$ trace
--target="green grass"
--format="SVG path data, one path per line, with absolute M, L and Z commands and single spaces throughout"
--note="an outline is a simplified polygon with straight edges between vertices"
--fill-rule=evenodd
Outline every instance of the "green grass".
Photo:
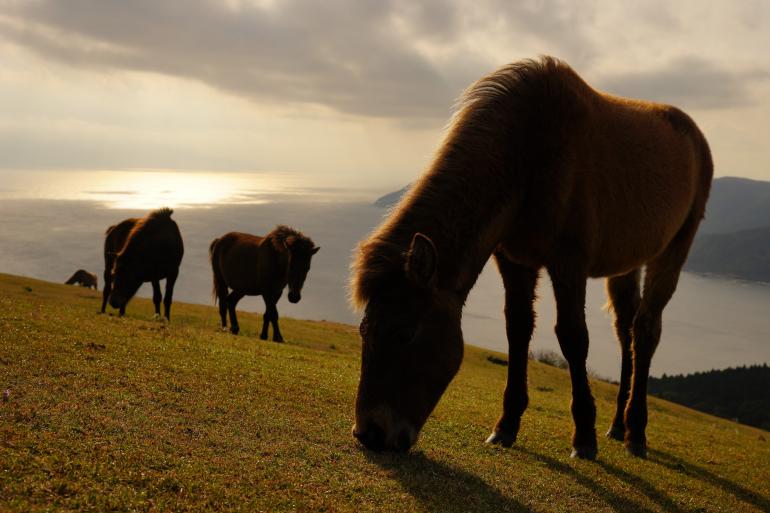
M 218 316 L 213 308 L 175 303 L 170 325 L 151 321 L 152 308 L 148 300 L 132 300 L 125 318 L 98 314 L 99 292 L 0 274 L 0 390 L 10 390 L 8 400 L 0 400 L 0 511 L 438 511 L 770 511 L 770 434 L 651 398 L 648 461 L 628 457 L 619 442 L 600 439 L 598 462 L 570 460 L 569 378 L 567 372 L 534 362 L 530 364 L 530 407 L 524 417 L 519 442 L 511 450 L 482 444 L 500 411 L 506 368 L 487 361 L 490 352 L 468 346 L 462 369 L 428 422 L 415 448 L 407 455 L 375 454 L 360 449 L 350 435 L 359 366 L 359 341 L 354 327 L 324 322 L 281 320 L 286 345 L 256 339 L 261 323 L 258 315 L 242 314 L 242 335 L 235 337 L 218 331 Z M 601 432 L 609 425 L 616 388 L 610 384 L 594 382 Z

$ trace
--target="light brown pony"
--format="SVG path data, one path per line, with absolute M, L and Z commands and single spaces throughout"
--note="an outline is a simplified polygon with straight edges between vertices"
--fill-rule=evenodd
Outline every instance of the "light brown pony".
M 623 356 L 617 408 L 608 436 L 622 440 L 633 455 L 646 455 L 646 389 L 651 358 L 661 335 L 661 313 L 672 295 L 706 204 L 712 176 L 712 161 L 707 143 L 692 119 L 675 107 L 609 96 L 591 88 L 568 65 L 549 57 L 510 64 L 479 80 L 466 91 L 448 133 L 431 166 L 387 220 L 362 244 L 353 266 L 352 301 L 364 314 L 360 329 L 363 342 L 361 375 L 356 404 L 353 434 L 369 449 L 407 450 L 460 366 L 463 352 L 460 311 L 488 257 L 494 256 L 505 287 L 505 313 L 510 362 L 502 415 L 487 442 L 509 446 L 515 441 L 528 400 L 526 374 L 528 347 L 535 320 L 533 305 L 539 270 L 545 268 L 552 280 L 557 306 L 556 335 L 571 372 L 574 457 L 596 457 L 595 408 L 586 371 L 588 336 L 584 312 L 587 277 L 608 277 L 607 288 Z M 640 295 L 641 268 L 645 267 L 644 294 Z
M 71 285 L 77 284 L 82 287 L 91 288 L 98 291 L 98 280 L 96 275 L 85 270 L 79 269 L 64 283 Z
M 310 267 L 312 256 L 321 249 L 315 246 L 312 240 L 294 229 L 281 225 L 264 237 L 236 232 L 230 232 L 211 242 L 209 251 L 213 274 L 213 296 L 218 301 L 222 328 L 227 329 L 227 311 L 230 315 L 230 331 L 234 334 L 239 334 L 239 326 L 236 314 L 237 303 L 246 295 L 262 296 L 266 306 L 260 338 L 265 341 L 268 337 L 268 323 L 273 325 L 273 341 L 283 342 L 278 323 L 277 303 L 288 283 L 289 288 L 288 299 L 292 304 L 301 300 L 301 291 Z

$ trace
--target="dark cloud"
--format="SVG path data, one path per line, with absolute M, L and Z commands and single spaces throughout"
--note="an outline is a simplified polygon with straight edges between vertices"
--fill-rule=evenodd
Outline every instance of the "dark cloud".
M 740 107 L 753 103 L 751 88 L 755 83 L 767 80 L 770 74 L 764 70 L 735 71 L 721 68 L 699 57 L 689 56 L 676 59 L 657 69 L 637 71 L 605 77 L 597 83 L 603 90 L 618 95 L 651 100 L 690 108 L 709 109 Z
M 462 89 L 481 75 L 504 63 L 465 39 L 468 33 L 493 38 L 498 51 L 511 47 L 510 61 L 522 57 L 522 49 L 545 48 L 568 61 L 579 72 L 588 73 L 598 51 L 589 34 L 596 12 L 585 4 L 564 0 L 519 1 L 499 0 L 289 0 L 261 3 L 254 0 L 41 0 L 8 3 L 0 22 L 2 36 L 45 56 L 78 67 L 148 71 L 197 80 L 221 90 L 261 102 L 319 104 L 347 114 L 394 118 L 409 126 L 427 126 L 448 118 L 452 103 Z M 598 85 L 613 93 L 668 102 L 695 108 L 735 107 L 751 101 L 750 85 L 768 74 L 728 71 L 698 57 L 685 57 L 659 69 L 606 76 Z M 645 15 L 669 21 L 652 23 L 663 30 L 676 31 L 677 21 L 666 9 Z
M 1 21 L 4 36 L 47 57 L 77 66 L 148 71 L 195 79 L 222 90 L 260 101 L 322 104 L 348 114 L 412 119 L 447 119 L 453 99 L 469 82 L 500 64 L 481 52 L 460 51 L 457 59 L 445 59 L 440 66 L 418 48 L 417 39 L 446 49 L 457 43 L 463 31 L 477 29 L 509 34 L 512 50 L 516 41 L 531 37 L 561 42 L 568 57 L 584 51 L 587 45 L 574 25 L 581 12 L 562 0 L 548 0 L 533 4 L 495 0 L 476 1 L 344 0 L 309 1 L 289 0 L 263 6 L 250 0 L 187 0 L 174 2 L 151 0 L 43 0 L 9 4 Z

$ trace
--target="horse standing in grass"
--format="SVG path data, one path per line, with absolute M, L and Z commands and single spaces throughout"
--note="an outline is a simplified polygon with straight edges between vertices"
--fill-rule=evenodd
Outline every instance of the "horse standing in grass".
M 607 436 L 624 440 L 630 454 L 646 456 L 646 390 L 650 363 L 661 334 L 661 314 L 673 293 L 708 198 L 713 166 L 707 141 L 691 119 L 675 107 L 609 96 L 591 88 L 567 65 L 546 56 L 540 60 L 512 63 L 479 80 L 465 92 L 456 116 L 430 168 L 390 216 L 361 246 L 353 266 L 352 291 L 354 304 L 365 312 L 359 329 L 363 340 L 361 375 L 356 404 L 354 434 L 368 449 L 408 450 L 460 365 L 463 352 L 460 311 L 486 260 L 493 255 L 504 282 L 506 330 L 509 344 L 509 365 L 502 414 L 487 442 L 509 446 L 516 440 L 521 417 L 528 403 L 526 374 L 528 347 L 535 320 L 533 306 L 539 271 L 544 268 L 551 277 L 557 304 L 556 336 L 569 366 L 572 384 L 573 456 L 592 459 L 596 457 L 595 408 L 586 370 L 588 339 L 584 310 L 587 277 L 605 277 L 622 356 L 621 377 L 615 416 Z M 645 267 L 644 292 L 640 293 L 641 268 Z
M 171 218 L 172 211 L 166 207 L 152 212 L 146 218 L 131 218 L 109 228 L 106 233 L 104 249 L 105 267 L 105 283 L 101 312 L 104 313 L 107 301 L 114 308 L 119 309 L 120 316 L 124 315 L 127 302 L 132 298 L 143 282 L 151 282 L 153 289 L 153 300 L 156 317 L 160 317 L 160 304 L 163 299 L 165 319 L 169 320 L 174 287 L 184 251 L 182 238 L 177 225 Z M 161 294 L 160 283 L 161 279 L 166 279 L 166 288 L 165 297 Z
M 85 270 L 79 269 L 64 283 L 71 285 L 77 284 L 82 287 L 91 288 L 98 291 L 98 280 L 96 275 Z
M 230 316 L 230 332 L 238 335 L 239 327 L 236 315 L 236 304 L 246 295 L 262 295 L 266 306 L 260 338 L 265 341 L 268 337 L 268 323 L 273 325 L 273 341 L 283 342 L 278 323 L 278 314 L 276 305 L 288 283 L 289 290 L 288 299 L 292 304 L 301 300 L 301 291 L 310 267 L 312 257 L 320 248 L 315 246 L 312 240 L 301 233 L 286 226 L 278 226 L 265 237 L 235 232 L 228 233 L 212 241 L 209 250 L 213 273 L 213 294 L 219 305 L 219 309 L 223 330 L 227 327 L 227 311 Z

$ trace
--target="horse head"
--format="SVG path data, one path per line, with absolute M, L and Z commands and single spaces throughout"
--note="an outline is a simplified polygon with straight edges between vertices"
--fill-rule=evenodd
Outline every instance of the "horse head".
M 284 245 L 288 252 L 289 257 L 287 275 L 287 281 L 289 290 L 288 295 L 288 300 L 292 303 L 298 303 L 301 299 L 301 291 L 310 268 L 312 256 L 316 254 L 320 249 L 320 247 L 316 247 L 310 239 L 304 237 L 290 236 L 284 241 Z
M 418 233 L 414 235 L 408 252 L 396 275 L 389 275 L 368 300 L 360 327 L 362 342 L 362 367 L 357 397 L 353 435 L 366 447 L 373 450 L 387 450 L 406 451 L 414 444 L 420 430 L 459 368 L 463 353 L 463 341 L 460 323 L 460 314 L 463 302 L 460 295 L 440 291 L 436 285 L 438 253 L 430 238 Z

